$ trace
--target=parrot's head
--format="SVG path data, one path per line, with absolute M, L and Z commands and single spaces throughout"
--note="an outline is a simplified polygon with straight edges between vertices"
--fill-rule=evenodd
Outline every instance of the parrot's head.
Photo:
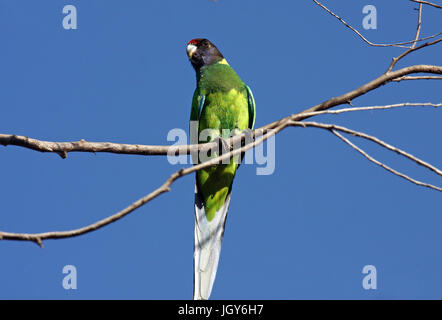
M 193 39 L 188 42 L 186 48 L 187 54 L 192 65 L 197 72 L 201 67 L 210 65 L 214 63 L 218 62 L 224 59 L 223 55 L 219 51 L 214 44 L 213 44 L 207 39 L 203 39 L 199 38 L 197 39 Z

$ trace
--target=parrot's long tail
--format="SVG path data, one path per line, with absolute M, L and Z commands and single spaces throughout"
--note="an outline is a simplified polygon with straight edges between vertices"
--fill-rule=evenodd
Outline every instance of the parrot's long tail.
M 231 194 L 229 191 L 224 204 L 216 213 L 214 217 L 211 221 L 207 220 L 203 203 L 203 199 L 201 193 L 199 192 L 197 184 L 195 184 L 195 218 L 194 241 L 194 300 L 205 300 L 209 299 L 215 278 L 218 265 L 227 213 L 229 207 Z

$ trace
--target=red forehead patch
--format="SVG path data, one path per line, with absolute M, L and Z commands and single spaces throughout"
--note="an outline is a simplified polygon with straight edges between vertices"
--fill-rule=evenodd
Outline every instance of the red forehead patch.
M 190 40 L 187 44 L 187 45 L 191 44 L 196 45 L 198 44 L 198 40 L 197 39 L 194 39 Z

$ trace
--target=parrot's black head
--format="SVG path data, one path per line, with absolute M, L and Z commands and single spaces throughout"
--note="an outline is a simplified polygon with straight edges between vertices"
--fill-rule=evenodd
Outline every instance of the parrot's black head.
M 205 39 L 194 39 L 189 41 L 186 48 L 187 54 L 192 65 L 197 72 L 201 67 L 213 64 L 224 59 L 223 55 L 220 52 L 209 40 Z

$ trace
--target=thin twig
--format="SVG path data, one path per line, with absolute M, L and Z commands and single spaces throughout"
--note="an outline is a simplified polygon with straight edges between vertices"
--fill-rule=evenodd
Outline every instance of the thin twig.
M 442 9 L 442 6 L 435 4 L 434 3 L 422 0 L 409 0 L 416 3 L 424 4 L 437 8 Z
M 381 110 L 397 108 L 402 107 L 432 107 L 436 108 L 438 107 L 442 107 L 442 103 L 437 104 L 431 103 L 414 103 L 404 102 L 406 103 L 401 103 L 388 105 L 378 106 L 355 107 L 333 110 L 327 110 L 308 113 L 305 113 L 305 115 L 312 116 L 320 115 L 325 114 L 338 114 L 342 113 L 358 111 Z
M 398 70 L 383 74 L 377 78 L 367 83 L 362 86 L 335 98 L 332 98 L 299 113 L 290 116 L 279 121 L 274 122 L 260 128 L 263 129 L 270 129 L 277 126 L 279 122 L 286 120 L 288 117 L 290 120 L 299 121 L 308 118 L 307 114 L 318 111 L 326 110 L 339 105 L 347 104 L 356 98 L 385 84 L 397 78 L 414 73 L 425 73 L 442 74 L 442 66 L 418 65 L 407 67 Z
M 354 28 L 345 21 L 340 17 L 330 10 L 325 6 L 317 0 L 312 1 L 321 7 L 330 14 L 336 18 L 347 27 L 360 37 L 363 41 L 372 46 L 379 47 L 394 47 L 409 48 L 409 46 L 403 46 L 405 45 L 414 43 L 418 41 L 421 41 L 433 38 L 441 34 L 442 32 L 440 32 L 434 35 L 427 37 L 421 39 L 395 43 L 387 44 L 377 44 L 370 41 L 363 36 L 358 30 Z
M 333 124 L 328 124 L 313 122 L 291 122 L 291 125 L 298 126 L 309 127 L 313 127 L 325 129 L 330 130 L 336 130 L 371 141 L 385 148 L 405 157 L 419 165 L 424 167 L 432 171 L 442 177 L 442 170 L 441 170 L 430 164 L 408 153 L 377 138 L 373 136 L 344 127 Z
M 419 5 L 418 20 L 416 34 L 415 39 L 411 47 L 412 48 L 414 48 L 416 45 L 419 38 L 421 28 L 422 14 L 422 9 L 423 7 L 421 2 Z
M 442 41 L 442 37 L 438 39 L 431 42 L 427 42 L 417 47 L 411 48 L 406 51 L 405 50 L 402 54 L 395 58 L 393 58 L 391 63 L 389 67 L 386 72 L 387 73 L 391 72 L 397 62 L 403 58 L 410 53 L 425 47 L 433 45 L 438 43 Z
M 391 80 L 394 82 L 399 82 L 405 80 L 442 80 L 442 76 L 405 76 L 395 79 Z
M 366 157 L 367 159 L 380 166 L 386 170 L 415 184 L 433 189 L 440 191 L 442 191 L 442 188 L 437 187 L 433 185 L 416 180 L 402 173 L 397 171 L 386 165 L 380 162 L 371 156 L 363 150 L 354 144 L 346 138 L 333 129 L 332 132 L 334 134 L 346 143 Z

